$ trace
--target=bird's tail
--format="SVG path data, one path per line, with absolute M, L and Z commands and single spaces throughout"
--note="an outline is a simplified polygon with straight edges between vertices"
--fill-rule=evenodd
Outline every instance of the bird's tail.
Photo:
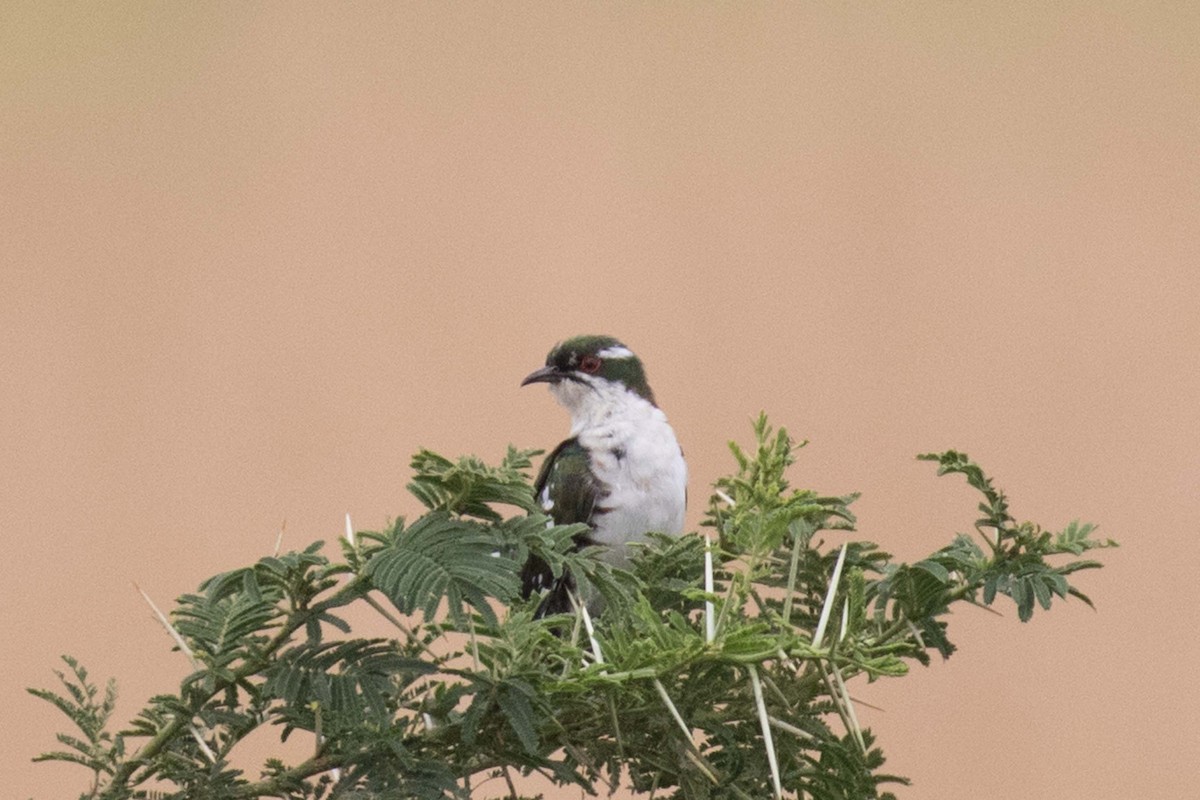
M 574 581 L 569 572 L 565 572 L 554 582 L 551 588 L 542 599 L 534 614 L 535 620 L 558 614 L 569 613 L 573 611 L 573 606 L 571 594 L 574 590 Z

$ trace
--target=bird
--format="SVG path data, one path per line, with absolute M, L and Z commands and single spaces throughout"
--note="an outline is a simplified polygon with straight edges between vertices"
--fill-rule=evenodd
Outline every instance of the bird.
M 543 382 L 571 418 L 570 434 L 545 459 L 534 482 L 534 498 L 555 524 L 585 523 L 589 530 L 575 536 L 574 548 L 601 545 L 601 558 L 617 568 L 629 568 L 632 551 L 629 544 L 645 541 L 649 532 L 677 535 L 683 532 L 686 501 L 687 468 L 681 448 L 664 412 L 657 405 L 640 359 L 615 337 L 583 334 L 561 342 L 551 349 L 543 366 L 523 378 L 522 386 Z M 557 579 L 543 559 L 531 555 L 521 571 L 522 596 L 527 599 L 536 592 L 546 592 L 535 612 L 536 619 L 573 610 L 573 592 L 596 615 L 605 605 L 597 590 L 564 571 Z

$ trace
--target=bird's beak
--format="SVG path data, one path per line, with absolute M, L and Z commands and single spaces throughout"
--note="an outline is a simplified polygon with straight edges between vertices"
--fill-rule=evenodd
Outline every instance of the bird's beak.
M 520 385 L 523 386 L 533 383 L 544 382 L 555 384 L 562 380 L 562 373 L 552 366 L 545 366 L 533 372 L 524 378 Z

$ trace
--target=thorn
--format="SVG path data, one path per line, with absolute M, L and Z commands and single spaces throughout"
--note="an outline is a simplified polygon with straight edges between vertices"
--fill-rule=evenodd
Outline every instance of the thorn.
M 187 656 L 196 670 L 202 669 L 202 665 L 195 657 L 194 653 L 177 630 L 144 590 L 136 582 L 132 584 L 152 610 L 160 623 L 176 643 L 182 653 Z
M 691 761 L 715 784 L 719 782 L 717 777 L 699 756 L 699 750 L 695 743 L 690 730 L 660 680 L 656 677 L 652 682 L 671 715 L 683 733 L 690 747 L 685 752 Z
M 886 708 L 863 701 L 859 698 L 853 695 L 847 695 L 849 699 L 858 705 L 860 705 L 882 713 L 886 713 Z
M 707 595 L 713 595 L 714 586 L 711 538 L 706 531 L 705 536 L 704 573 L 704 588 Z M 713 603 L 710 599 L 705 601 L 705 623 L 706 643 L 711 644 L 715 637 L 715 616 Z
M 814 735 L 797 727 L 778 719 L 774 717 L 767 717 L 771 726 L 789 733 L 799 738 L 807 740 L 812 740 L 816 738 Z
M 844 542 L 840 550 L 838 558 L 831 576 L 829 585 L 822 609 L 817 628 L 813 636 L 813 646 L 817 648 L 821 647 L 826 628 L 828 624 L 834 598 L 847 552 L 847 546 Z
M 591 618 L 585 603 L 580 602 L 572 591 L 569 596 L 573 606 L 581 613 L 583 623 L 590 642 L 592 650 L 596 663 L 600 664 L 604 663 L 604 661 L 599 643 L 595 637 L 595 633 Z
M 777 759 L 771 731 L 769 718 L 763 698 L 761 685 L 755 665 L 751 664 L 748 668 L 763 737 L 764 744 L 771 773 L 775 798 L 782 798 L 782 790 Z
M 847 713 L 852 726 L 851 731 L 862 752 L 866 753 L 866 747 L 855 709 L 854 703 L 850 696 L 846 685 L 839 669 L 836 664 L 830 663 L 831 669 L 841 695 L 844 700 Z
M 209 762 L 215 764 L 217 760 L 216 756 L 203 739 L 198 729 L 193 724 L 189 723 L 188 728 L 191 734 L 197 743 L 203 754 Z

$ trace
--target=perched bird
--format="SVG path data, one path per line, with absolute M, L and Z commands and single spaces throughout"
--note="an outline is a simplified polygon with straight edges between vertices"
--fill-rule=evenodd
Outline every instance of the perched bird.
M 617 567 L 627 567 L 631 554 L 628 543 L 643 541 L 650 531 L 677 535 L 683 531 L 686 496 L 687 468 L 680 447 L 664 413 L 657 407 L 640 359 L 616 339 L 606 336 L 579 336 L 560 343 L 549 352 L 545 366 L 528 375 L 520 384 L 547 383 L 555 399 L 571 414 L 571 436 L 556 447 L 545 460 L 534 484 L 535 497 L 556 524 L 586 523 L 591 530 L 576 537 L 576 548 L 595 544 L 606 548 L 601 557 Z M 601 597 L 589 586 L 577 586 L 574 577 L 565 573 L 556 580 L 545 562 L 532 556 L 522 570 L 523 597 L 548 590 L 537 610 L 537 617 L 571 611 L 571 592 L 578 590 L 593 613 L 602 607 Z

